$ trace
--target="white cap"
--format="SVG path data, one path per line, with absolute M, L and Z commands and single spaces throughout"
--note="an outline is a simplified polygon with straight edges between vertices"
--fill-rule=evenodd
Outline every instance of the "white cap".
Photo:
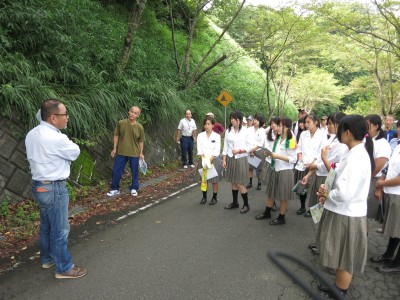
M 212 112 L 208 112 L 206 115 L 206 116 L 210 116 L 214 117 L 214 114 Z

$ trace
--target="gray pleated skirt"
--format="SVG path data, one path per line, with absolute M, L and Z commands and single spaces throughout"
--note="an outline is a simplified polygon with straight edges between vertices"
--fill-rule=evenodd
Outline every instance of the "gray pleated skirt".
M 214 166 L 218 174 L 219 175 L 208 180 L 206 181 L 209 183 L 216 183 L 220 181 L 223 177 L 223 168 L 221 159 L 218 157 L 216 157 L 213 161 L 212 163 Z M 202 170 L 202 165 L 201 158 L 198 164 L 200 170 L 201 168 Z M 199 180 L 201 181 L 201 177 L 199 173 L 197 172 Z
M 324 184 L 327 176 L 318 176 L 314 173 L 310 178 L 310 185 L 307 194 L 308 202 L 308 206 L 310 207 L 316 205 L 319 201 L 318 197 L 316 194 L 321 184 Z
M 373 177 L 370 182 L 370 186 L 367 201 L 367 218 L 376 218 L 376 217 L 379 212 L 379 206 L 380 202 L 378 200 L 375 196 L 376 183 L 378 179 L 377 177 Z
M 400 238 L 400 195 L 388 194 L 386 194 L 385 197 L 387 205 L 385 209 L 385 218 L 384 235 L 387 237 Z
M 302 180 L 305 175 L 307 175 L 308 171 L 308 169 L 307 169 L 304 171 L 300 171 L 296 169 L 293 169 L 294 179 L 294 183 L 297 183 L 297 181 Z
M 269 187 L 271 182 L 271 177 L 273 173 L 273 171 L 270 167 L 270 163 L 268 161 L 264 160 L 263 162 L 261 178 L 261 182 L 262 184 L 267 186 L 267 191 Z
M 351 217 L 335 213 L 325 209 L 321 218 L 317 233 L 317 246 L 320 251 L 320 257 L 322 265 L 329 268 L 345 270 L 351 274 L 355 272 L 359 272 L 363 273 L 366 264 L 367 256 L 367 221 L 366 217 Z
M 281 200 L 291 200 L 296 199 L 296 194 L 292 190 L 294 184 L 294 180 L 293 169 L 288 169 L 290 170 L 286 170 L 278 171 L 272 170 L 272 173 L 270 177 L 270 185 L 268 189 L 267 187 L 266 193 L 268 199 Z
M 257 169 L 259 173 L 261 171 L 264 165 L 265 157 L 262 150 L 259 150 L 254 152 L 255 156 L 262 160 L 259 165 L 258 168 L 253 168 L 255 167 L 250 164 L 249 165 L 249 170 L 252 170 Z
M 225 172 L 225 179 L 229 182 L 239 184 L 243 184 L 247 183 L 248 179 L 248 173 L 249 167 L 248 160 L 247 156 L 236 159 L 235 159 L 234 155 L 233 157 L 226 156 L 226 160 L 227 164 Z

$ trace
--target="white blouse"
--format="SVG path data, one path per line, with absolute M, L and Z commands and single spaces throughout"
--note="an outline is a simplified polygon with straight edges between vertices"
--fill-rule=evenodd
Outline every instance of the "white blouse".
M 252 142 L 251 143 L 253 148 L 257 146 L 259 147 L 263 147 L 265 142 L 266 137 L 266 133 L 264 128 L 258 128 L 256 131 L 253 125 L 253 127 L 253 128 L 250 134 L 250 132 L 248 133 L 252 136 L 251 137 Z M 258 149 L 255 151 L 259 151 L 262 149 Z
M 284 170 L 293 169 L 295 162 L 296 164 L 297 156 L 296 149 L 285 149 L 285 140 L 281 141 L 279 136 L 278 140 L 279 139 L 275 149 L 274 153 L 287 157 L 289 160 L 289 162 L 283 161 L 285 160 L 275 159 L 275 171 L 280 171 Z
M 268 149 L 272 151 L 275 139 L 276 138 L 274 133 L 272 130 L 272 135 L 273 141 L 268 140 L 266 135 L 265 141 L 263 147 Z M 267 156 L 266 156 L 265 160 L 270 163 L 271 163 L 271 157 Z
M 248 129 L 242 127 L 240 131 L 235 132 L 234 128 L 232 126 L 231 130 L 227 129 L 225 133 L 223 152 L 221 153 L 224 155 L 228 155 L 229 157 L 233 157 L 233 150 L 237 150 L 241 149 L 247 151 L 240 154 L 235 154 L 235 158 L 247 157 L 248 153 L 252 148 L 251 143 L 251 139 L 249 135 L 248 134 Z
M 298 146 L 297 153 L 302 153 L 302 162 L 305 164 L 309 164 L 318 159 L 321 155 L 321 150 L 323 146 L 327 140 L 327 135 L 325 134 L 318 128 L 312 137 L 309 130 L 303 131 L 300 136 Z M 305 171 L 306 167 L 297 164 L 296 169 L 300 171 Z
M 398 145 L 393 151 L 392 155 L 389 161 L 388 171 L 386 177 L 386 179 L 391 179 L 400 176 L 400 145 Z M 400 195 L 400 186 L 396 186 L 390 187 L 385 186 L 384 185 L 383 190 L 386 194 L 389 194 Z
M 197 138 L 197 154 L 201 156 L 202 154 L 206 157 L 210 157 L 212 156 L 217 157 L 220 155 L 221 145 L 221 139 L 220 135 L 212 131 L 209 137 L 208 137 L 206 132 L 204 131 L 199 134 Z
M 372 139 L 374 144 L 374 159 L 383 157 L 389 159 L 391 154 L 391 148 L 389 142 L 384 138 L 382 138 L 378 140 L 374 139 L 377 137 L 375 137 Z M 375 176 L 375 177 L 379 178 L 382 176 L 381 169 Z
M 334 134 L 332 134 L 323 147 L 328 146 L 330 146 L 330 149 L 328 153 L 327 158 L 330 163 L 338 163 L 348 149 L 348 147 L 344 144 L 340 143 Z M 327 176 L 328 172 L 322 159 L 320 155 L 316 163 L 317 167 L 316 174 L 318 176 Z
M 335 169 L 336 175 L 332 188 L 324 205 L 325 209 L 342 215 L 354 217 L 362 217 L 367 215 L 367 200 L 371 178 L 371 168 L 369 156 L 364 146 L 364 143 L 360 143 L 347 151 Z

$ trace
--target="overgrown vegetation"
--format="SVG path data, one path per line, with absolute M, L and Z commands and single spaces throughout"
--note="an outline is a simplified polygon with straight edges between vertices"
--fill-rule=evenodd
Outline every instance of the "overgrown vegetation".
M 119 74 L 117 66 L 130 13 L 128 4 L 123 1 L 108 1 L 107 5 L 95 0 L 72 0 L 67 2 L 59 0 L 33 0 L 13 1 L 5 0 L 0 5 L 0 100 L 2 104 L 0 111 L 3 116 L 11 117 L 16 116 L 30 127 L 36 125 L 35 114 L 44 98 L 57 97 L 65 102 L 71 117 L 68 130 L 69 135 L 82 139 L 93 139 L 109 133 L 117 121 L 126 116 L 127 109 L 132 105 L 139 105 L 142 109 L 141 123 L 152 124 L 175 122 L 183 115 L 183 111 L 188 107 L 193 109 L 195 117 L 200 118 L 208 111 L 213 110 L 222 119 L 222 108 L 214 101 L 222 89 L 227 89 L 236 97 L 230 108 L 239 108 L 248 113 L 256 111 L 256 102 L 262 92 L 262 74 L 243 64 L 230 67 L 225 64 L 217 68 L 201 82 L 189 90 L 182 91 L 172 56 L 172 45 L 170 29 L 163 19 L 157 20 L 156 12 L 162 10 L 166 4 L 159 1 L 148 1 L 147 7 L 142 16 L 141 25 L 134 38 L 130 59 L 124 74 Z M 197 31 L 192 50 L 193 59 L 197 61 L 217 35 L 214 30 L 203 26 L 201 31 Z M 185 23 L 175 35 L 182 50 L 185 40 Z M 225 43 L 216 49 L 214 54 L 232 51 L 232 43 Z

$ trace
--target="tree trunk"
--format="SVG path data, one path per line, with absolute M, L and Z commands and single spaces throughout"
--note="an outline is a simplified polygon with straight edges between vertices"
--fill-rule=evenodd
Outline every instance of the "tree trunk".
M 125 69 L 129 60 L 130 53 L 131 51 L 132 39 L 139 25 L 140 18 L 145 7 L 147 0 L 136 0 L 136 1 L 131 19 L 128 26 L 128 31 L 124 41 L 124 47 L 118 67 L 119 71 L 122 73 Z

